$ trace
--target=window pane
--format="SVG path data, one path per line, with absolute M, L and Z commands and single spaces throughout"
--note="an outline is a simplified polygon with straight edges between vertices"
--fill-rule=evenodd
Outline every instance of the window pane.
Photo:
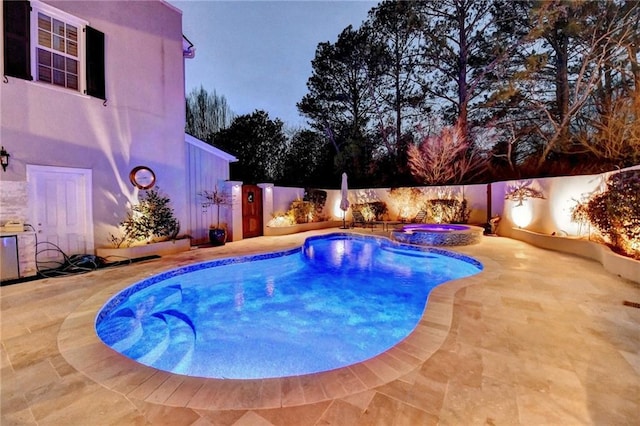
M 62 56 L 57 54 L 53 54 L 53 68 L 55 69 L 64 71 L 65 69 L 65 57 Z
M 43 13 L 39 12 L 38 15 L 38 26 L 39 28 L 50 32 L 51 30 L 51 18 Z
M 78 90 L 78 79 L 77 75 L 71 74 L 67 74 L 67 87 L 73 89 Z
M 51 69 L 45 66 L 40 65 L 38 68 L 38 80 L 41 81 L 48 83 L 51 83 L 52 78 L 51 75 Z
M 77 47 L 77 43 L 70 41 L 68 41 L 67 44 L 67 52 L 68 54 L 76 57 L 78 56 Z
M 63 52 L 65 51 L 64 40 L 63 38 L 54 35 L 53 38 L 53 48 L 58 51 Z
M 51 45 L 51 33 L 48 32 L 43 30 L 39 30 L 38 33 L 38 44 L 42 46 L 49 47 L 50 49 Z
M 56 70 L 53 70 L 53 83 L 54 85 L 65 86 L 65 76 L 64 72 Z
M 43 49 L 37 49 L 38 56 L 37 60 L 39 65 L 51 66 L 51 53 Z
M 53 33 L 58 35 L 60 36 L 64 36 L 65 34 L 65 23 L 56 19 L 53 19 Z
M 77 68 L 78 70 L 78 65 L 77 67 L 78 62 L 72 59 L 68 58 L 66 60 L 66 69 L 68 73 L 76 74 L 78 73 Z
M 68 39 L 75 42 L 76 40 L 77 42 L 77 28 L 74 26 L 67 24 L 66 29 L 66 35 L 67 39 Z

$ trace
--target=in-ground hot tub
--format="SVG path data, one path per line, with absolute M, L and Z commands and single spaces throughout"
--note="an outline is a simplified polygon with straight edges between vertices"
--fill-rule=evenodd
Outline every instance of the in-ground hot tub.
M 434 246 L 454 246 L 475 244 L 479 242 L 483 234 L 484 229 L 480 227 L 468 225 L 450 224 L 408 224 L 399 229 L 391 232 L 391 238 L 401 243 Z

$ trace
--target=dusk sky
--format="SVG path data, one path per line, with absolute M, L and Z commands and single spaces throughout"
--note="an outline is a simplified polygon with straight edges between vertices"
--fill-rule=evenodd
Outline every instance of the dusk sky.
M 173 0 L 169 2 L 183 11 L 183 34 L 196 46 L 196 58 L 186 60 L 186 94 L 202 85 L 209 93 L 215 91 L 220 95 L 224 95 L 232 111 L 238 115 L 251 113 L 258 108 L 267 111 L 271 119 L 280 118 L 288 126 L 302 125 L 307 121 L 298 114 L 296 105 L 307 92 L 306 83 L 312 72 L 311 63 L 318 43 L 328 41 L 333 43 L 344 28 L 351 24 L 357 29 L 366 18 L 368 11 L 378 3 L 373 1 L 246 1 L 242 0 L 230 1 L 186 1 Z

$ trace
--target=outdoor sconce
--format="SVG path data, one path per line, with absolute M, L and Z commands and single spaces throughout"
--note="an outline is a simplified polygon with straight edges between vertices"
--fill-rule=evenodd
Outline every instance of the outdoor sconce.
M 2 145 L 0 152 L 0 165 L 1 165 L 4 172 L 6 172 L 7 167 L 9 163 L 9 159 L 10 155 L 5 149 Z

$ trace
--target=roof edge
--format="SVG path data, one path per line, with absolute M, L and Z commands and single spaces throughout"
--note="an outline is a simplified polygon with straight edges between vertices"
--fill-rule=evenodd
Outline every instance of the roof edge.
M 195 146 L 198 148 L 208 152 L 220 158 L 229 162 L 236 162 L 239 160 L 234 156 L 201 140 L 185 132 L 185 142 Z

